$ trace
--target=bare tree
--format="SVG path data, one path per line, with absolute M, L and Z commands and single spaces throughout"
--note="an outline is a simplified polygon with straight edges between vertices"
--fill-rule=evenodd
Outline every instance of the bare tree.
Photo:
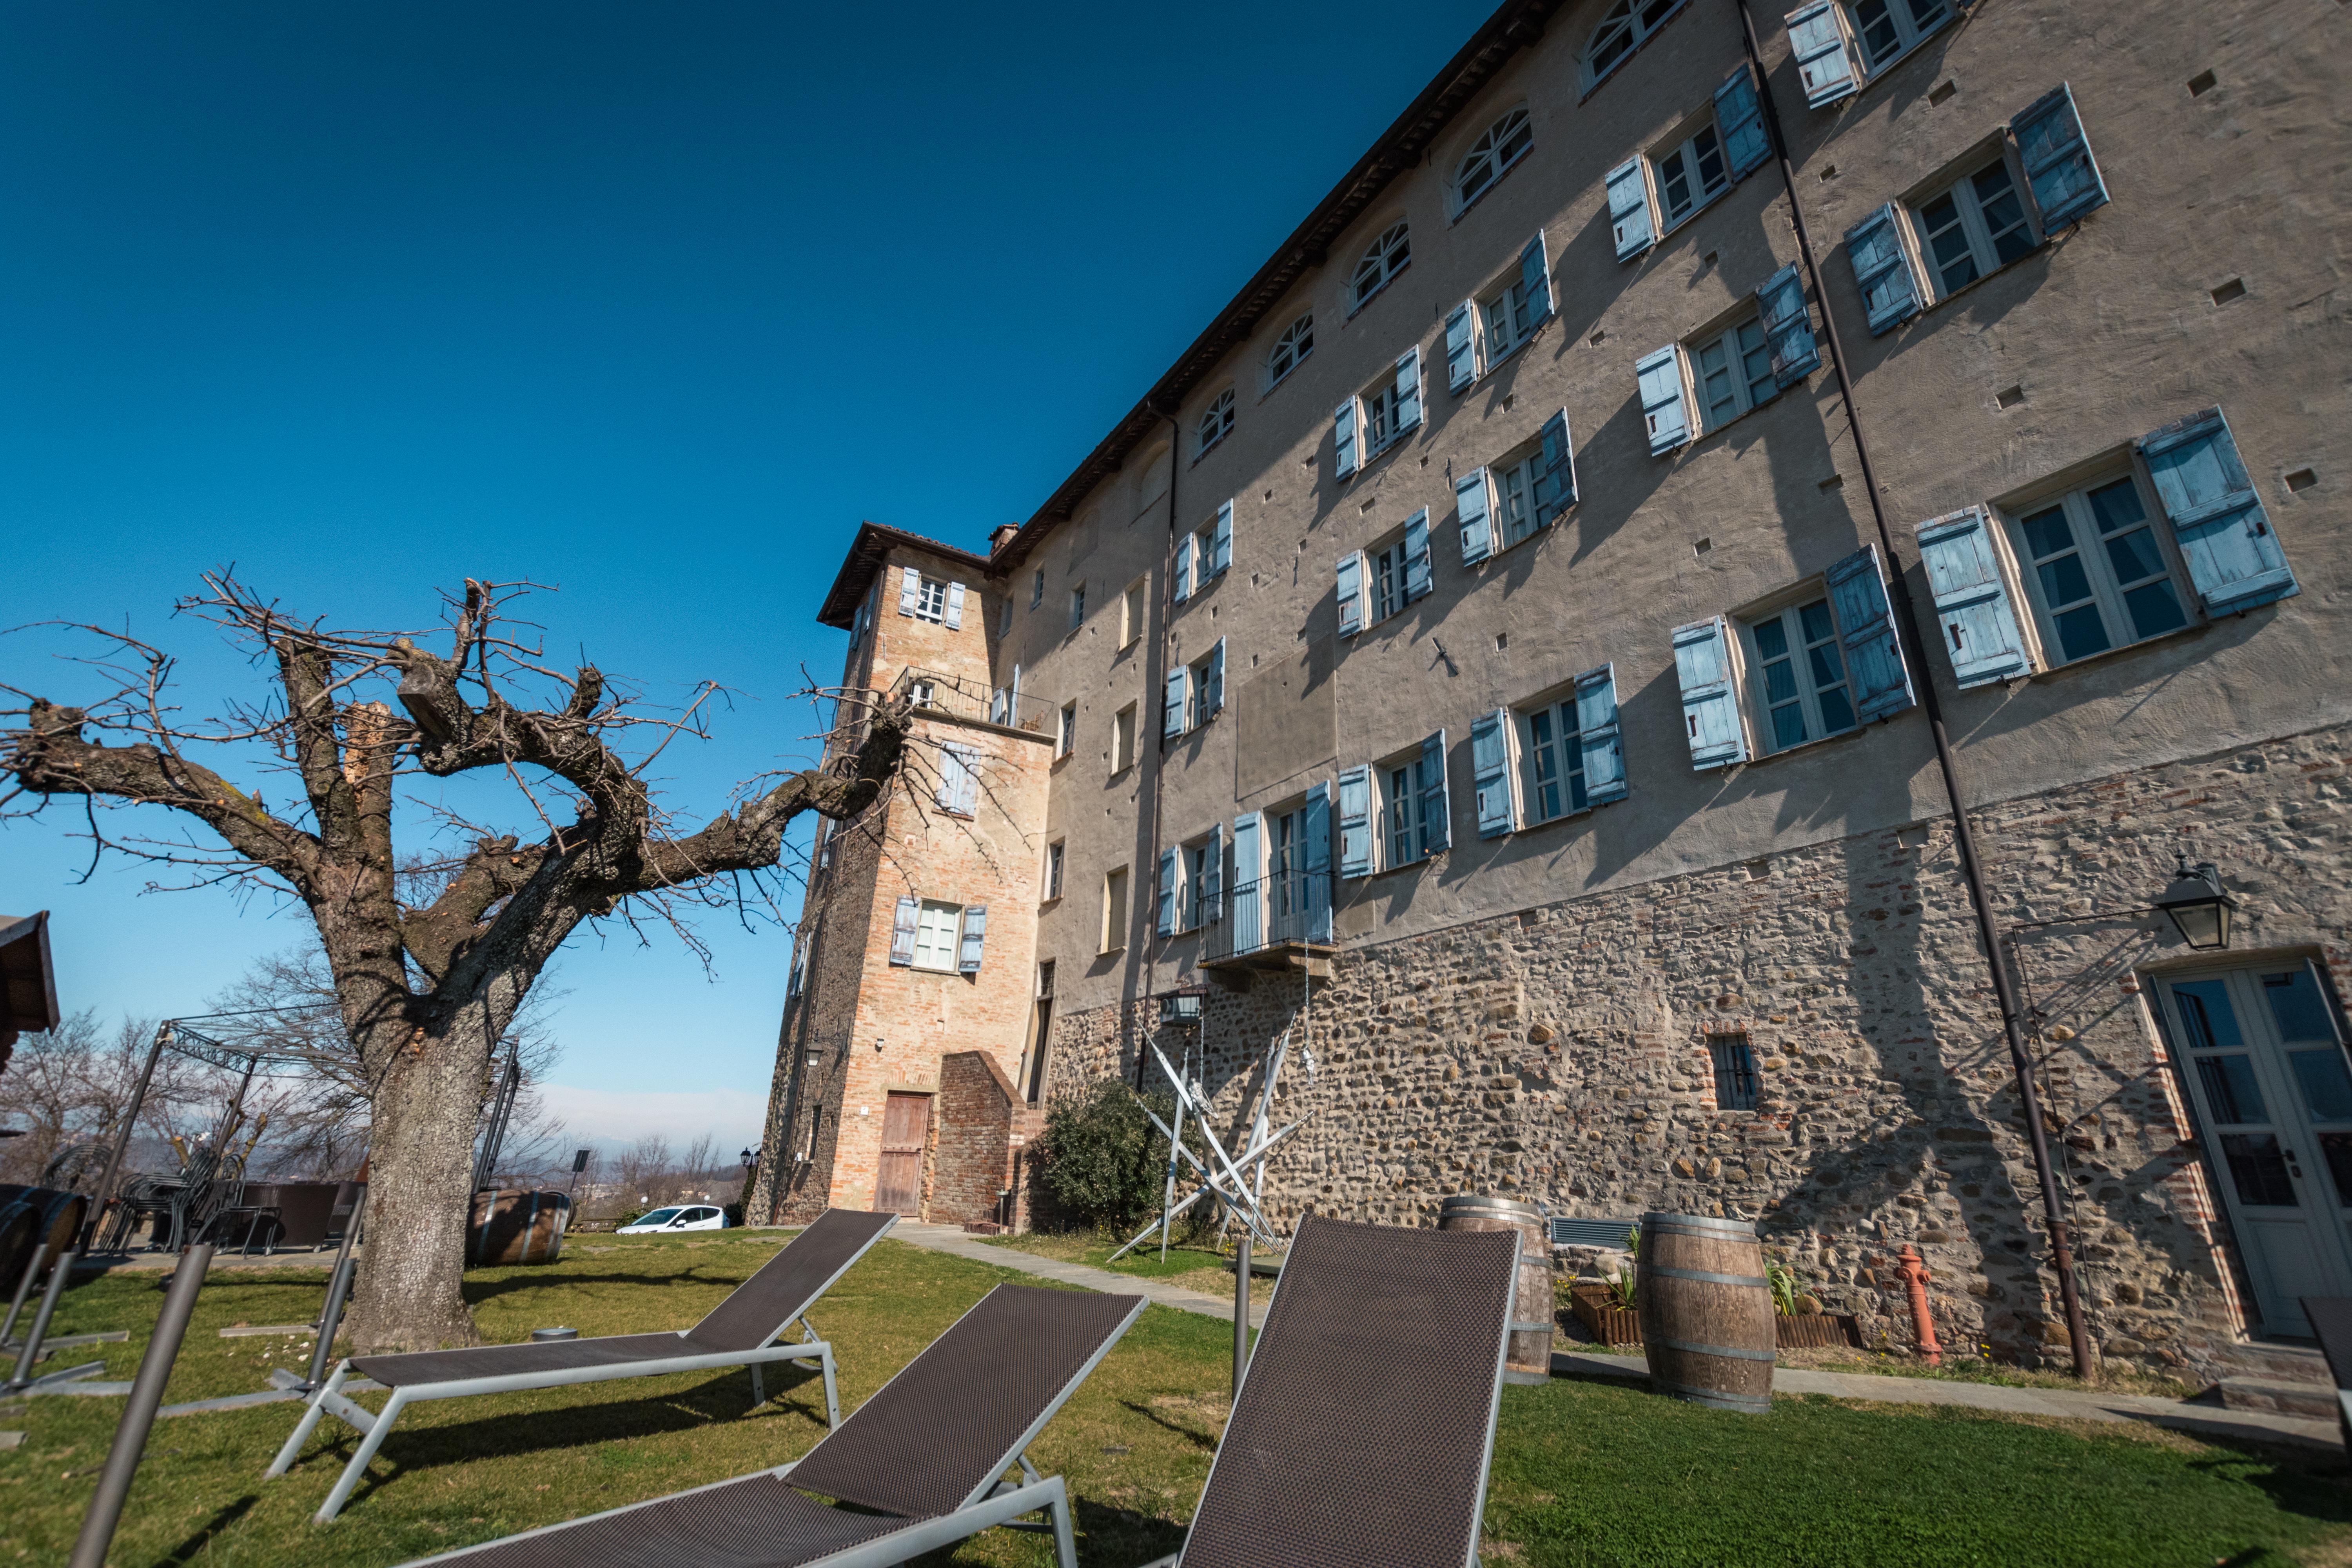
M 110 1036 L 91 1009 L 63 1017 L 56 1030 L 22 1035 L 7 1071 L 0 1076 L 0 1122 L 22 1134 L 0 1142 L 0 1180 L 28 1184 L 38 1183 L 61 1152 L 77 1143 L 110 1139 L 128 1108 L 156 1025 L 153 1020 L 127 1019 Z M 192 1139 L 206 1125 L 205 1113 L 222 1092 L 214 1068 L 167 1054 L 150 1086 L 131 1143 L 133 1158 L 154 1158 L 168 1151 L 171 1138 Z
M 529 586 L 473 581 L 446 607 L 447 656 L 431 653 L 412 635 L 342 630 L 291 615 L 222 571 L 178 609 L 217 626 L 272 675 L 271 695 L 194 721 L 173 706 L 170 656 L 124 632 L 83 626 L 106 651 L 90 664 L 113 688 L 81 706 L 65 706 L 18 688 L 0 748 L 0 802 L 80 797 L 72 821 L 100 850 L 109 847 L 192 868 L 195 881 L 247 880 L 299 899 L 315 925 L 371 1109 L 371 1226 L 352 1325 L 362 1350 L 388 1351 L 469 1342 L 477 1336 L 459 1290 L 475 1119 L 489 1062 L 541 972 L 580 923 L 607 917 L 681 924 L 694 908 L 739 908 L 767 896 L 760 875 L 779 864 L 786 824 L 805 810 L 846 822 L 872 807 L 899 777 L 907 754 L 908 707 L 860 691 L 837 693 L 849 734 L 824 766 L 750 781 L 727 809 L 690 832 L 675 825 L 653 796 L 646 773 L 665 744 L 682 733 L 701 736 L 709 685 L 676 712 L 655 711 L 585 662 L 567 675 L 548 668 L 509 607 Z M 484 788 L 408 789 L 419 776 L 508 783 L 534 825 L 527 837 L 464 813 Z M 101 826 L 99 805 L 163 807 L 204 827 L 208 837 L 119 838 Z M 278 809 L 190 753 L 212 755 L 291 781 Z M 405 868 L 394 849 L 395 806 L 427 822 L 430 851 Z

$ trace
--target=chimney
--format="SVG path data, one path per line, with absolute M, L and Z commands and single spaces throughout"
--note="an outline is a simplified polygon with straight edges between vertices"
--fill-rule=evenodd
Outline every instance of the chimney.
M 1005 524 L 994 529 L 989 536 L 991 556 L 1000 552 L 1019 533 L 1019 526 L 1012 524 Z

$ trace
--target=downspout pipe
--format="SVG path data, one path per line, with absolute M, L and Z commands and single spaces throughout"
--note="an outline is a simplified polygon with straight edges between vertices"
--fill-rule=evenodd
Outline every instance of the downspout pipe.
M 1146 711 L 1155 714 L 1152 777 L 1145 851 L 1154 879 L 1150 892 L 1156 910 L 1160 847 L 1159 833 L 1166 754 L 1165 719 L 1146 702 L 1139 700 L 1138 728 L 1142 727 Z M 1155 585 L 1154 605 L 1150 614 L 1158 618 L 1159 626 L 1145 659 L 1146 698 L 1156 690 L 1164 702 L 1166 688 L 1165 670 L 1172 589 L 1164 579 Z M 1174 409 L 1160 409 L 1170 427 L 1170 473 L 1168 500 L 1168 534 L 1171 542 L 1178 534 L 1178 488 L 1181 432 Z M 1146 1007 L 1155 989 L 1160 945 L 1155 916 L 1143 977 Z M 1134 1088 L 1139 1095 L 1147 1086 L 1147 1055 L 1139 1046 Z M 1163 570 L 1168 570 L 1169 558 L 1163 553 Z M 1139 892 L 1138 913 L 1142 908 Z
M 1988 889 L 1941 705 L 1927 661 L 1917 614 L 1900 563 L 1868 449 L 1839 333 L 1797 193 L 1793 166 L 1751 14 L 1745 0 L 1733 0 L 1739 16 L 1745 52 L 1758 79 L 1763 118 L 1781 174 L 1801 259 L 1820 310 L 1824 349 L 1843 403 L 1886 574 L 1895 624 L 1930 732 L 1951 813 L 1957 853 L 2000 1011 L 2044 1207 L 2052 1265 L 2057 1277 L 2075 1373 L 2087 1380 L 2094 1373 L 2094 1359 L 2075 1280 L 2068 1225 L 2053 1161 L 2015 986 L 2002 958 L 2002 933 Z

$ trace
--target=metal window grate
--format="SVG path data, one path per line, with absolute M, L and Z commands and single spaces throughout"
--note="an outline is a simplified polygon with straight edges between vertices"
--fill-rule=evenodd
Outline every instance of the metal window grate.
M 1754 1110 L 1758 1102 L 1758 1084 L 1752 1054 L 1746 1037 L 1729 1037 L 1710 1044 L 1718 1110 Z

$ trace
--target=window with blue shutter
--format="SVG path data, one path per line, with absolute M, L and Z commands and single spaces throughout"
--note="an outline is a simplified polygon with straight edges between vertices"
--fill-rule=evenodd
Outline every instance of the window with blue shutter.
M 2194 585 L 2210 616 L 2252 609 L 2300 592 L 2221 409 L 2214 406 L 2143 437 L 2138 444 Z
M 1836 0 L 1816 0 L 1785 15 L 1792 52 L 1810 106 L 1820 109 L 1856 91 L 1857 79 Z
M 1343 770 L 1337 779 L 1337 804 L 1339 873 L 1342 879 L 1356 879 L 1369 876 L 1372 868 L 1372 839 L 1370 825 L 1370 769 L 1365 764 Z
M 1891 201 L 1846 231 L 1846 247 L 1872 333 L 1880 335 L 1919 311 L 1921 289 L 1903 243 L 1897 206 Z
M 1725 149 L 1730 179 L 1737 181 L 1763 163 L 1770 152 L 1754 80 L 1747 65 L 1743 64 L 1714 91 L 1717 129 Z
M 977 753 L 969 748 L 950 744 L 940 747 L 938 782 L 934 793 L 935 804 L 949 811 L 967 815 L 972 811 L 977 793 Z
M 1553 310 L 1549 278 L 1548 247 L 1540 227 L 1523 249 L 1520 259 L 1521 287 L 1530 326 L 1549 318 Z
M 982 970 L 986 914 L 985 905 L 966 906 L 962 912 L 958 966 L 961 973 L 975 973 Z
M 893 966 L 912 966 L 915 954 L 919 900 L 910 895 L 898 899 L 895 909 L 888 963 Z
M 1420 810 L 1421 854 L 1426 858 L 1450 848 L 1450 816 L 1445 771 L 1446 732 L 1442 729 L 1425 739 L 1422 746 L 1415 787 Z
M 1652 453 L 1658 456 L 1670 452 L 1689 439 L 1689 427 L 1683 390 L 1679 351 L 1673 344 L 1647 355 L 1636 363 L 1637 378 Z
M 1196 568 L 1197 535 L 1186 532 L 1177 540 L 1172 574 L 1172 600 L 1179 605 L 1187 602 L 1193 592 Z
M 1429 593 L 1432 587 L 1432 576 L 1427 511 L 1425 508 L 1415 512 L 1406 522 L 1404 537 L 1405 555 L 1405 600 L 1409 603 Z
M 1202 885 L 1199 900 L 1202 925 L 1219 924 L 1223 919 L 1223 896 L 1224 832 L 1223 823 L 1213 826 L 1202 861 Z
M 1474 301 L 1465 300 L 1447 314 L 1444 323 L 1444 339 L 1449 391 L 1457 395 L 1468 388 L 1475 379 L 1477 372 L 1475 350 L 1476 339 Z
M 1516 826 L 1509 758 L 1511 724 L 1508 710 L 1498 709 L 1474 720 L 1471 731 L 1475 796 L 1479 837 L 1488 838 L 1507 836 Z
M 1493 536 L 1488 469 L 1480 468 L 1456 479 L 1454 484 L 1461 531 L 1462 556 L 1465 565 L 1485 561 L 1493 552 Z
M 1569 427 L 1565 408 L 1548 417 L 1541 428 L 1539 439 L 1539 463 L 1535 488 L 1535 526 L 1545 527 L 1576 502 L 1577 494 Z
M 2040 209 L 2044 237 L 2076 221 L 2110 199 L 2081 125 L 2070 85 L 2063 83 L 2013 119 L 2011 129 L 2036 205 Z
M 990 710 L 990 721 L 999 725 L 1007 725 L 1011 710 L 1010 695 L 1007 689 L 1001 687 L 994 689 L 992 694 Z
M 1338 407 L 1334 416 L 1335 476 L 1343 479 L 1354 474 L 1358 465 L 1356 436 L 1357 400 L 1351 397 Z
M 1360 632 L 1364 625 L 1364 592 L 1365 572 L 1363 552 L 1351 552 L 1339 560 L 1335 574 L 1339 636 L 1351 637 Z
M 1672 637 L 1689 745 L 1695 770 L 1713 768 L 1746 761 L 1748 752 L 1736 699 L 1726 623 L 1721 616 L 1675 628 Z
M 944 622 L 946 628 L 950 630 L 960 630 L 966 593 L 965 585 L 960 583 L 950 583 L 948 586 Z
M 1232 889 L 1233 949 L 1235 953 L 1253 951 L 1263 945 L 1264 915 L 1261 816 L 1256 812 L 1237 816 L 1234 823 L 1234 869 Z
M 1222 710 L 1224 683 L 1225 654 L 1225 639 L 1221 637 L 1214 646 L 1205 667 L 1205 681 L 1206 694 L 1202 704 L 1206 716 L 1213 717 Z
M 1654 240 L 1654 226 L 1651 216 L 1644 159 L 1637 156 L 1611 171 L 1606 177 L 1607 195 L 1617 258 L 1623 262 L 1649 249 Z
M 1919 525 L 1916 538 L 1937 617 L 1940 637 L 1960 689 L 2003 680 L 2028 673 L 2029 662 L 2017 615 L 2000 569 L 1990 529 L 1982 508 L 1969 507 Z
M 1769 347 L 1772 370 L 1777 384 L 1784 388 L 1801 381 L 1819 366 L 1820 360 L 1805 296 L 1804 285 L 1798 265 L 1792 262 L 1771 276 L 1758 290 L 1759 310 Z
M 1874 542 L 1833 563 L 1825 574 L 1825 584 L 1833 606 L 1849 668 L 1850 689 L 1858 721 L 1864 723 L 1885 718 L 1912 705 L 1915 698 L 1892 615 Z
M 1420 426 L 1422 418 L 1420 350 L 1417 344 L 1396 361 L 1395 398 L 1395 428 L 1391 439 L 1400 438 Z
M 1307 794 L 1303 806 L 1305 927 L 1307 941 L 1328 943 L 1332 941 L 1333 887 L 1331 870 L 1332 784 L 1328 781 L 1317 784 Z
M 1585 790 L 1589 803 L 1595 805 L 1624 798 L 1629 793 L 1612 663 L 1576 677 L 1574 700 L 1577 712 Z
M 1176 738 L 1184 732 L 1186 721 L 1186 706 L 1190 670 L 1183 667 L 1178 667 L 1168 673 L 1165 684 L 1163 712 L 1163 739 Z
M 1159 937 L 1170 937 L 1178 930 L 1178 879 L 1179 851 L 1173 847 L 1161 849 L 1159 857 L 1155 931 Z
M 1228 570 L 1231 563 L 1233 513 L 1233 501 L 1229 499 L 1219 506 L 1209 543 L 1210 561 L 1204 576 L 1221 575 Z

